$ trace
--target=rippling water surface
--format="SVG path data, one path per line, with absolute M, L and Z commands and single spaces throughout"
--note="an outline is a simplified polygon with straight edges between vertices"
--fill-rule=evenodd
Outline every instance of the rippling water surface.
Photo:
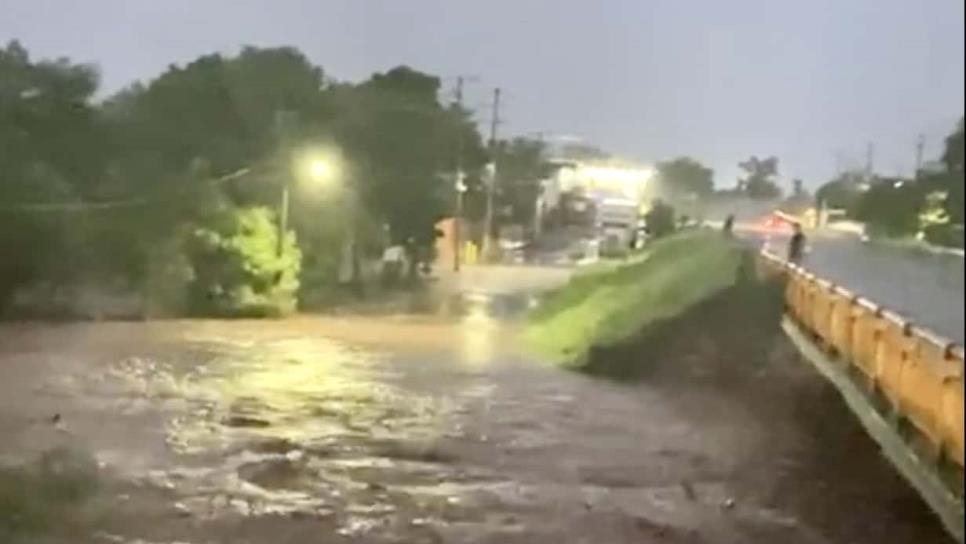
M 0 327 L 0 358 L 4 372 L 0 392 L 0 454 L 7 462 L 23 462 L 63 444 L 94 456 L 103 477 L 91 541 L 157 544 L 217 542 L 287 544 L 342 542 L 468 543 L 775 542 L 829 542 L 818 528 L 768 499 L 767 482 L 781 470 L 796 470 L 794 456 L 779 466 L 762 454 L 765 443 L 789 444 L 788 452 L 807 447 L 796 429 L 771 426 L 768 417 L 731 398 L 706 389 L 663 390 L 645 385 L 621 385 L 568 373 L 527 356 L 514 345 L 514 318 L 533 301 L 527 297 L 472 291 L 416 313 L 377 317 L 301 318 L 284 321 L 187 321 L 58 325 L 12 325 Z M 764 487 L 761 494 L 747 492 L 749 480 Z

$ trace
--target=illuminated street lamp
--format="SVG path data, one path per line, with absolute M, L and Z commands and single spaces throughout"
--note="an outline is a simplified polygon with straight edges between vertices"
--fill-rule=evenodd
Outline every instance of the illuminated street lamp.
M 318 152 L 309 154 L 303 158 L 298 166 L 298 177 L 315 187 L 329 187 L 338 181 L 339 175 L 339 169 L 337 165 L 337 160 L 333 157 Z
M 304 181 L 316 187 L 330 187 L 338 182 L 339 174 L 338 159 L 332 154 L 319 151 L 313 151 L 306 154 L 297 160 L 294 166 L 294 174 L 297 181 Z M 288 181 L 283 181 L 280 201 L 277 249 L 278 256 L 282 256 L 284 249 L 284 239 L 287 228 L 289 209 L 289 185 Z

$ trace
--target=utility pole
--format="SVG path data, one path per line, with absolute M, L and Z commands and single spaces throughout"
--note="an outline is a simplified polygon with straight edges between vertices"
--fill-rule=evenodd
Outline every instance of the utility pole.
M 866 182 L 869 183 L 872 181 L 874 164 L 874 156 L 875 148 L 873 143 L 869 142 L 867 146 L 866 155 L 866 159 L 865 172 Z
M 454 215 L 453 230 L 454 245 L 453 268 L 454 272 L 459 272 L 461 264 L 463 206 L 463 195 L 465 191 L 463 166 L 462 162 L 463 148 L 464 144 L 463 139 L 462 125 L 457 130 L 457 144 L 456 171 L 454 184 L 456 203 L 456 210 Z M 463 93 L 464 78 L 460 75 L 457 79 L 455 103 L 456 102 L 458 115 L 462 115 Z
M 494 242 L 492 236 L 494 217 L 494 206 L 495 188 L 498 176 L 497 171 L 497 131 L 500 120 L 499 113 L 501 89 L 498 86 L 493 93 L 493 100 L 491 116 L 489 142 L 491 155 L 490 159 L 491 173 L 487 190 L 487 195 L 484 232 L 483 255 L 488 257 L 492 250 L 492 245 Z
M 537 186 L 536 195 L 534 201 L 534 216 L 532 228 L 532 239 L 535 240 L 541 235 L 542 225 L 543 200 L 545 188 L 545 181 L 541 171 L 541 175 L 537 182 Z M 537 131 L 535 135 L 540 148 L 541 159 L 545 150 L 545 135 L 543 131 Z
M 914 178 L 918 179 L 923 163 L 924 152 L 925 144 L 925 135 L 921 134 L 917 137 L 916 146 L 915 161 Z
M 278 227 L 276 252 L 279 257 L 283 256 L 285 239 L 288 226 L 289 204 L 289 188 L 291 173 L 292 144 L 295 125 L 298 121 L 297 113 L 285 110 L 277 110 L 274 115 L 274 120 L 276 135 L 276 142 L 279 147 L 282 163 L 279 171 L 281 186 L 278 216 Z

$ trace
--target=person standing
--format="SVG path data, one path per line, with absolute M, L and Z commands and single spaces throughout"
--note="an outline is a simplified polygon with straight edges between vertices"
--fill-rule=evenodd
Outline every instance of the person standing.
M 382 259 L 382 266 L 383 284 L 387 287 L 394 287 L 397 285 L 403 270 L 405 258 L 405 249 L 401 246 L 397 244 L 387 247 L 384 251 Z
M 796 222 L 797 223 L 793 223 L 793 233 L 789 241 L 788 250 L 788 261 L 796 265 L 800 265 L 805 251 L 806 239 L 802 229 L 801 224 Z

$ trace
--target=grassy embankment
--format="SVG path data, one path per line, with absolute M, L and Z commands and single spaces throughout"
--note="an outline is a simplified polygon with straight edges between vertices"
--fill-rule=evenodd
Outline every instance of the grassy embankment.
M 649 324 L 679 315 L 690 307 L 734 283 L 742 258 L 741 248 L 716 232 L 697 231 L 678 234 L 655 242 L 640 253 L 621 263 L 604 263 L 576 275 L 567 285 L 552 293 L 529 315 L 525 338 L 531 346 L 568 366 L 581 367 L 591 347 L 610 345 L 638 333 Z

